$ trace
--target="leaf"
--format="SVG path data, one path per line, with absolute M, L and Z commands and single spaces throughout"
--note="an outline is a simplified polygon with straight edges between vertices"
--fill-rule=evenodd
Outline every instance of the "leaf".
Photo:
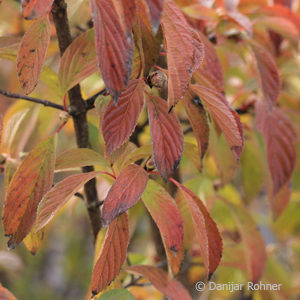
M 208 147 L 209 135 L 209 128 L 206 113 L 203 107 L 199 103 L 194 100 L 190 94 L 191 93 L 187 93 L 184 97 L 182 102 L 193 130 L 194 135 L 197 141 L 199 152 L 199 156 L 202 160 L 206 151 Z
M 160 22 L 161 17 L 164 5 L 164 0 L 146 0 L 146 1 L 148 5 L 151 17 L 151 20 L 154 33 L 156 33 L 158 29 Z
M 203 164 L 201 158 L 199 154 L 199 147 L 192 143 L 185 142 L 184 145 L 184 153 L 183 153 L 192 163 L 198 170 L 199 171 L 201 172 L 203 168 Z
M 192 18 L 199 20 L 209 21 L 213 21 L 217 20 L 218 16 L 215 9 L 202 5 L 199 3 L 193 3 L 193 4 L 183 7 L 183 9 L 184 13 Z
M 109 285 L 119 273 L 122 266 L 126 259 L 127 248 L 129 243 L 129 230 L 128 217 L 126 212 L 115 219 L 110 225 L 107 231 L 104 242 L 103 246 L 98 259 L 94 267 L 92 274 L 91 286 L 92 292 L 95 295 L 102 291 L 105 287 Z
M 70 89 L 92 74 L 98 70 L 96 54 L 94 43 L 94 29 L 90 29 L 82 34 L 74 40 L 64 53 L 61 59 L 58 75 L 59 80 L 63 96 L 69 89 Z
M 51 27 L 48 15 L 34 22 L 29 28 L 26 32 L 21 41 L 17 59 L 17 66 L 18 78 L 22 88 L 26 95 L 32 92 L 37 84 L 44 64 L 48 47 L 50 40 Z
M 124 289 L 115 289 L 110 291 L 109 291 L 103 294 L 99 299 L 100 300 L 135 300 L 135 298 L 128 290 Z
M 19 157 L 30 137 L 35 128 L 39 113 L 40 107 L 36 106 L 32 106 L 32 108 L 28 108 L 19 111 L 12 115 L 8 120 L 5 127 L 3 138 L 3 148 L 8 152 L 11 157 Z
M 17 299 L 9 290 L 2 286 L 1 282 L 0 284 L 0 299 L 5 300 L 17 300 Z
M 30 252 L 33 255 L 35 255 L 41 246 L 42 242 L 44 238 L 44 231 L 40 231 L 36 233 L 35 233 L 32 229 L 28 235 L 27 235 L 23 241 L 26 247 Z
M 127 87 L 131 70 L 134 46 L 130 26 L 129 26 L 133 21 L 134 14 L 130 13 L 125 15 L 126 20 L 125 24 L 121 22 L 118 12 L 123 9 L 128 12 L 126 8 L 130 6 L 135 7 L 135 0 L 124 0 L 120 1 L 118 7 L 114 7 L 119 2 L 109 0 L 90 0 L 90 4 L 93 16 L 96 42 L 96 51 L 101 74 L 107 88 L 113 98 L 115 103 L 117 104 L 119 95 Z
M 252 23 L 250 19 L 246 16 L 245 15 L 240 13 L 237 10 L 227 11 L 227 16 L 235 23 L 242 27 L 251 37 L 253 32 L 252 29 Z
M 256 43 L 251 42 L 251 47 L 255 55 L 258 69 L 260 77 L 260 82 L 261 86 L 264 96 L 265 100 L 270 104 L 276 104 L 281 90 L 281 83 L 279 75 L 274 58 L 272 56 L 268 51 L 261 46 Z
M 115 106 L 114 102 L 111 100 L 107 107 L 105 111 L 103 120 L 102 129 L 104 139 L 106 147 L 106 155 L 110 156 L 113 152 L 127 141 L 134 130 L 138 120 L 140 114 L 143 108 L 144 104 L 144 89 L 145 85 L 143 80 L 131 80 L 128 87 L 121 95 L 119 99 L 118 106 Z
M 270 174 L 273 182 L 273 197 L 279 192 L 282 187 L 290 181 L 296 162 L 296 149 L 295 151 L 296 134 L 292 124 L 288 117 L 278 108 L 274 107 L 270 107 L 265 103 L 257 100 L 256 105 L 256 124 L 259 131 L 263 134 L 265 142 L 268 162 Z
M 196 85 L 191 85 L 191 90 L 197 94 L 200 98 L 206 105 L 211 115 L 223 132 L 227 142 L 230 148 L 238 159 L 241 155 L 244 143 L 243 136 L 243 131 L 241 123 L 238 115 L 228 104 L 223 94 L 205 87 Z
M 220 262 L 222 254 L 222 240 L 216 224 L 210 216 L 206 208 L 200 199 L 191 191 L 176 181 L 172 180 L 181 191 L 185 199 L 188 203 L 194 226 L 194 229 L 200 245 L 200 250 L 201 254 L 208 277 L 209 279 L 213 273 L 216 269 Z
M 149 280 L 152 285 L 165 295 L 168 299 L 177 300 L 190 300 L 192 299 L 188 292 L 180 282 L 175 279 L 169 279 L 167 274 L 161 269 L 152 266 L 142 265 L 137 266 L 132 266 L 127 268 L 126 270 L 131 273 L 141 275 Z
M 25 19 L 37 19 L 43 15 L 50 12 L 51 7 L 54 0 L 42 0 L 44 1 L 36 0 L 22 0 L 22 12 Z
M 82 173 L 69 176 L 64 179 L 56 184 L 48 191 L 39 204 L 37 211 L 35 226 L 35 232 L 39 231 L 49 223 L 59 211 L 71 198 L 85 183 L 92 179 L 96 177 L 101 172 L 91 172 L 87 173 Z
M 249 278 L 251 281 L 256 282 L 260 279 L 263 274 L 267 258 L 265 246 L 263 238 L 257 228 L 257 226 L 246 210 L 242 207 L 237 205 L 230 204 L 229 206 L 237 225 L 242 237 L 242 242 L 244 245 L 245 257 Z
M 104 202 L 102 210 L 102 215 L 103 225 L 106 226 L 112 222 L 117 216 L 123 213 L 132 207 L 139 200 L 145 189 L 147 185 L 148 180 L 148 176 L 145 170 L 141 167 L 137 165 L 133 164 L 126 167 L 119 175 L 116 179 L 113 185 L 109 191 L 107 196 Z
M 175 105 L 184 95 L 188 87 L 192 75 L 193 69 L 195 66 L 195 50 L 191 33 L 189 26 L 182 12 L 175 4 L 172 0 L 165 0 L 164 12 L 161 23 L 165 40 L 165 47 L 167 51 L 168 75 L 168 104 L 169 108 Z
M 162 32 L 163 31 L 159 30 L 156 35 L 154 35 L 150 21 L 148 19 L 148 14 L 147 7 L 144 0 L 137 2 L 137 21 L 134 30 L 135 36 L 137 40 L 136 44 L 137 44 L 143 63 L 143 70 L 144 76 L 148 76 L 150 70 L 156 62 L 159 56 L 161 48 L 162 40 Z
M 300 28 L 298 29 L 292 21 L 288 19 L 281 17 L 268 16 L 264 16 L 255 20 L 255 24 L 262 25 L 266 27 L 270 30 L 272 30 L 281 35 L 285 38 L 288 38 L 296 42 L 299 40 Z
M 198 36 L 203 44 L 204 46 L 204 52 L 205 54 L 203 67 L 197 70 L 193 75 L 194 78 L 199 85 L 204 85 L 203 81 L 207 83 L 205 86 L 212 88 L 213 87 L 219 91 L 219 92 L 223 92 L 224 88 L 223 72 L 221 63 L 220 62 L 216 51 L 213 45 L 207 38 L 204 34 L 198 31 Z
M 55 167 L 56 170 L 74 168 L 92 165 L 99 165 L 105 167 L 109 166 L 107 162 L 102 155 L 95 151 L 87 148 L 75 148 L 66 151 L 59 155 L 56 160 Z
M 53 180 L 55 157 L 55 147 L 54 138 L 51 137 L 41 143 L 28 154 L 15 173 L 11 181 L 6 194 L 3 211 L 3 225 L 6 236 L 10 236 L 8 243 L 8 247 L 11 249 L 15 248 L 25 237 L 29 232 L 34 223 L 36 216 L 36 211 L 39 203 L 46 192 L 50 189 Z
M 180 269 L 183 257 L 183 240 L 184 234 L 183 221 L 174 200 L 164 188 L 159 184 L 152 180 L 149 180 L 147 187 L 143 195 L 143 202 L 150 214 L 159 229 L 166 252 L 168 260 L 169 266 L 173 272 L 173 274 L 177 274 Z
M 183 151 L 183 133 L 178 119 L 174 111 L 168 112 L 168 106 L 166 101 L 156 96 L 149 95 L 146 97 L 147 101 L 148 115 L 153 146 L 154 162 L 159 172 L 166 182 L 176 169 L 180 162 Z

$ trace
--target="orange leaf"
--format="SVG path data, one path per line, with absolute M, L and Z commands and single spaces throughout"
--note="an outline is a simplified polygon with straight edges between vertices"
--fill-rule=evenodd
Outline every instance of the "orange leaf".
M 55 215 L 70 199 L 84 184 L 93 178 L 97 176 L 100 172 L 91 172 L 85 173 L 72 175 L 66 178 L 59 182 L 53 187 L 47 193 L 40 202 L 38 207 L 36 220 L 35 227 L 35 232 L 39 231 L 45 226 L 53 219 Z
M 110 93 L 116 103 L 118 102 L 118 98 L 122 91 L 127 87 L 131 70 L 134 45 L 131 30 L 133 23 L 135 14 L 130 13 L 132 6 L 135 10 L 135 0 L 129 0 L 115 1 L 107 0 L 90 0 L 90 3 L 94 21 L 96 44 L 96 49 L 100 71 L 106 86 Z M 120 18 L 120 14 L 124 16 L 125 20 Z
M 256 58 L 257 65 L 260 77 L 260 81 L 263 93 L 266 101 L 270 104 L 276 104 L 279 95 L 281 90 L 281 83 L 279 75 L 274 58 L 272 56 L 268 51 L 261 46 L 251 41 L 251 46 Z
M 252 23 L 248 17 L 243 14 L 239 13 L 237 10 L 227 11 L 227 16 L 234 22 L 239 25 L 244 29 L 246 30 L 248 34 L 252 35 Z
M 61 59 L 58 75 L 59 80 L 62 92 L 63 95 L 70 89 L 84 79 L 98 70 L 97 61 L 94 43 L 94 29 L 91 29 L 82 34 L 74 40 L 70 46 L 66 50 L 63 55 Z
M 251 217 L 248 213 L 243 207 L 231 204 L 229 206 L 236 222 L 242 238 L 242 242 L 244 245 L 245 257 L 248 273 L 249 279 L 254 282 L 257 282 L 263 274 L 267 258 L 266 253 L 264 241 L 262 236 L 258 230 L 257 226 Z
M 8 243 L 8 247 L 12 249 L 21 242 L 30 231 L 35 221 L 37 208 L 39 203 L 44 195 L 51 187 L 53 179 L 55 159 L 55 147 L 54 138 L 51 137 L 41 143 L 28 154 L 15 173 L 9 185 L 6 195 L 3 211 L 3 224 L 5 235 L 10 236 Z
M 222 254 L 222 240 L 216 224 L 210 216 L 206 208 L 200 199 L 191 191 L 176 181 L 172 180 L 175 183 L 182 193 L 185 199 L 188 203 L 194 226 L 194 229 L 200 245 L 200 251 L 203 259 L 204 265 L 208 275 L 209 279 L 213 273 L 216 269 L 220 262 Z
M 148 176 L 145 170 L 141 167 L 135 164 L 131 164 L 121 171 L 119 175 L 116 179 L 113 185 L 109 191 L 107 196 L 104 202 L 102 210 L 102 218 L 104 226 L 109 224 L 119 215 L 123 213 L 132 207 L 139 200 L 145 189 L 147 185 L 148 180 Z
M 110 225 L 106 233 L 104 241 L 103 246 L 98 259 L 94 267 L 92 274 L 91 289 L 93 294 L 95 295 L 102 291 L 105 287 L 109 285 L 119 273 L 122 266 L 126 258 L 127 249 L 129 242 L 129 230 L 128 217 L 126 213 L 124 213 L 114 220 Z
M 132 266 L 127 268 L 126 270 L 131 273 L 141 275 L 149 280 L 151 284 L 155 287 L 161 292 L 169 299 L 176 300 L 190 300 L 192 299 L 188 292 L 180 282 L 174 279 L 169 279 L 167 274 L 161 269 L 151 266 L 143 265 L 138 266 Z
M 37 84 L 41 73 L 46 56 L 46 54 L 50 40 L 50 34 L 51 28 L 49 18 L 47 14 L 46 16 L 34 22 L 29 28 L 26 32 L 21 41 L 18 54 L 17 61 L 17 66 L 18 78 L 22 88 L 25 93 L 28 94 L 32 92 Z
M 174 274 L 178 273 L 180 269 L 183 257 L 183 237 L 184 233 L 183 222 L 179 211 L 173 199 L 165 189 L 159 184 L 152 180 L 149 180 L 148 185 L 143 195 L 143 202 L 156 224 L 159 229 L 167 255 L 169 266 L 172 270 Z
M 195 102 L 190 93 L 187 93 L 184 97 L 182 102 L 193 130 L 194 135 L 197 141 L 199 151 L 201 159 L 202 160 L 206 151 L 208 147 L 209 133 L 209 127 L 205 110 L 204 109 L 199 103 L 195 103 Z
M 162 25 L 165 41 L 165 45 L 167 52 L 168 74 L 169 74 L 168 83 L 168 103 L 169 107 L 174 106 L 184 95 L 188 87 L 193 71 L 195 68 L 195 49 L 190 28 L 182 12 L 175 4 L 172 0 L 165 0 L 164 13 L 162 19 Z
M 158 29 L 160 23 L 160 19 L 162 14 L 164 4 L 164 0 L 146 0 L 147 3 L 149 8 L 153 30 L 156 33 Z
M 1 283 L 0 284 L 0 299 L 3 300 L 17 300 L 17 299 L 10 291 L 3 287 Z
M 140 114 L 143 108 L 144 104 L 144 80 L 131 80 L 128 87 L 121 95 L 119 99 L 118 106 L 113 105 L 115 104 L 111 100 L 106 109 L 104 115 L 103 121 L 102 128 L 103 135 L 106 146 L 106 155 L 110 156 L 113 152 L 127 141 L 134 130 L 138 120 Z
M 168 112 L 168 106 L 166 101 L 156 96 L 148 95 L 147 98 L 148 115 L 153 146 L 154 162 L 159 172 L 166 182 L 176 169 L 180 162 L 183 151 L 183 133 L 178 119 L 174 111 Z
M 290 181 L 296 162 L 296 149 L 295 151 L 296 134 L 292 124 L 288 117 L 278 108 L 274 107 L 269 107 L 265 102 L 256 102 L 256 122 L 258 130 L 263 134 L 265 142 L 268 162 L 270 172 L 273 183 L 273 197 L 279 192 L 282 187 Z
M 22 0 L 22 12 L 25 19 L 36 19 L 49 12 L 54 1 L 55 0 Z
M 210 113 L 216 122 L 223 132 L 227 142 L 233 152 L 238 159 L 240 157 L 243 147 L 244 142 L 242 126 L 238 115 L 228 104 L 224 96 L 220 93 L 202 86 L 195 85 L 191 85 L 192 92 L 195 92 L 206 105 Z

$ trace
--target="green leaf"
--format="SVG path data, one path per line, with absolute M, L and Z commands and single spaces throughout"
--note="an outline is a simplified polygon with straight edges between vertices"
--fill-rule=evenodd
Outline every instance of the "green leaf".
M 135 298 L 130 292 L 125 289 L 114 289 L 116 290 L 111 290 L 105 293 L 99 298 L 97 299 L 102 300 L 135 300 Z

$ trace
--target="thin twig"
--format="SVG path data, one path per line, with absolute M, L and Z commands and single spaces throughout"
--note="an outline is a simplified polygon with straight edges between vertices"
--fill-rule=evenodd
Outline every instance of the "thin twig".
M 43 99 L 36 98 L 25 95 L 20 94 L 12 93 L 8 91 L 0 89 L 0 94 L 10 98 L 21 99 L 36 103 L 46 106 L 54 108 L 60 110 L 64 110 L 64 108 L 63 106 L 47 100 Z

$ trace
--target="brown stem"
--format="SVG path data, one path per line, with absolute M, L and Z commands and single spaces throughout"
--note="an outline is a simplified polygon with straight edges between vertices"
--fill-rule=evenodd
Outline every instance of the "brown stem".
M 87 116 L 87 109 L 84 100 L 82 99 L 80 86 L 77 85 L 68 92 L 73 114 L 72 115 L 76 136 L 77 144 L 79 148 L 86 148 L 90 147 L 89 138 Z M 53 19 L 55 25 L 61 57 L 67 48 L 72 42 L 72 41 L 67 14 L 67 5 L 64 0 L 55 0 L 52 11 Z M 89 216 L 94 238 L 96 238 L 97 234 L 102 227 L 99 207 L 94 203 L 98 203 L 98 199 L 96 187 L 96 180 L 94 178 L 85 184 L 84 189 L 87 202 Z M 94 166 L 87 166 L 82 168 L 83 173 L 94 171 Z
M 46 106 L 54 108 L 60 110 L 64 110 L 64 108 L 63 106 L 47 100 L 36 98 L 25 95 L 12 93 L 8 91 L 0 89 L 0 94 L 10 98 L 21 99 L 32 102 L 40 104 Z

